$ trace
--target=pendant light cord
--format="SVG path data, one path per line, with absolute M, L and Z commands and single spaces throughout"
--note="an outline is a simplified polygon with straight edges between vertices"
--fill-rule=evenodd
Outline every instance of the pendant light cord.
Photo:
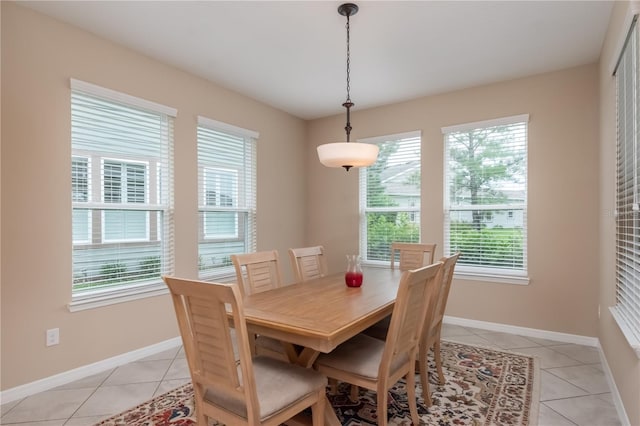
M 347 97 L 346 102 L 351 102 L 350 95 L 350 28 L 349 15 L 347 15 L 346 31 L 347 33 L 347 55 L 346 68 L 347 86 L 346 84 L 347 92 Z

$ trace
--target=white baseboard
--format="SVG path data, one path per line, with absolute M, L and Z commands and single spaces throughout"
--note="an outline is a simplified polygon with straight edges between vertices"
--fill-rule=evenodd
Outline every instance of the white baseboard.
M 619 418 L 621 422 L 622 426 L 630 426 L 630 421 L 628 417 L 618 390 L 613 377 L 612 371 L 611 371 L 605 356 L 600 342 L 598 342 L 598 348 L 601 361 L 607 381 L 611 390 L 611 395 Z
M 449 324 L 484 329 L 493 331 L 510 333 L 525 336 L 540 338 L 562 342 L 596 347 L 600 344 L 598 338 L 550 331 L 490 322 L 481 321 L 449 316 L 444 316 L 443 322 Z
M 69 383 L 125 364 L 134 361 L 180 346 L 183 342 L 179 336 L 171 339 L 139 349 L 61 373 L 46 378 L 22 385 L 0 392 L 0 403 L 4 404 Z

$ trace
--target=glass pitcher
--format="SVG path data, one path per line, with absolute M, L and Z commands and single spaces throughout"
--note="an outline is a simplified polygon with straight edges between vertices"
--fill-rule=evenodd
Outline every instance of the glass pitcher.
M 363 273 L 361 265 L 361 259 L 359 255 L 347 255 L 347 267 L 345 275 L 345 282 L 348 287 L 361 287 L 363 280 Z

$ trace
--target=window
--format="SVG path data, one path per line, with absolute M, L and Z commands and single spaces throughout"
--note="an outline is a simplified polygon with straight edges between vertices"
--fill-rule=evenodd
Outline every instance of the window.
M 71 167 L 73 263 L 72 310 L 80 309 L 166 291 L 160 275 L 173 272 L 172 152 L 173 146 L 173 119 L 176 110 L 76 80 L 71 80 L 71 132 L 72 158 Z
M 199 116 L 198 121 L 199 218 L 198 266 L 200 279 L 217 278 L 236 275 L 230 259 L 231 254 L 256 251 L 256 173 L 255 156 L 257 133 Z
M 617 156 L 616 179 L 616 206 L 615 210 L 616 226 L 616 306 L 611 310 L 617 322 L 636 353 L 640 356 L 640 186 L 638 180 L 640 172 L 638 133 L 640 129 L 640 116 L 638 112 L 640 101 L 638 83 L 639 79 L 638 66 L 640 65 L 638 48 L 639 44 L 637 23 L 634 18 L 627 41 L 622 50 L 621 56 L 615 70 L 617 98 Z
M 358 142 L 375 143 L 380 149 L 377 162 L 371 166 L 360 170 L 360 253 L 364 261 L 372 263 L 388 263 L 390 259 L 390 247 L 392 242 L 420 242 L 421 172 L 421 139 L 420 132 L 392 135 L 362 140 Z
M 506 282 L 527 282 L 526 230 L 527 196 L 527 132 L 528 114 L 443 128 L 445 147 L 444 235 L 445 255 L 461 252 L 456 273 L 495 279 L 504 278 Z

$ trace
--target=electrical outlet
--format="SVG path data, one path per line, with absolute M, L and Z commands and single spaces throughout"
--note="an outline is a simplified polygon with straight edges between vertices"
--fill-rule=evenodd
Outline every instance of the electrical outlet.
M 60 344 L 59 343 L 59 328 L 53 328 L 55 329 L 50 329 L 46 331 L 46 346 L 51 346 Z

